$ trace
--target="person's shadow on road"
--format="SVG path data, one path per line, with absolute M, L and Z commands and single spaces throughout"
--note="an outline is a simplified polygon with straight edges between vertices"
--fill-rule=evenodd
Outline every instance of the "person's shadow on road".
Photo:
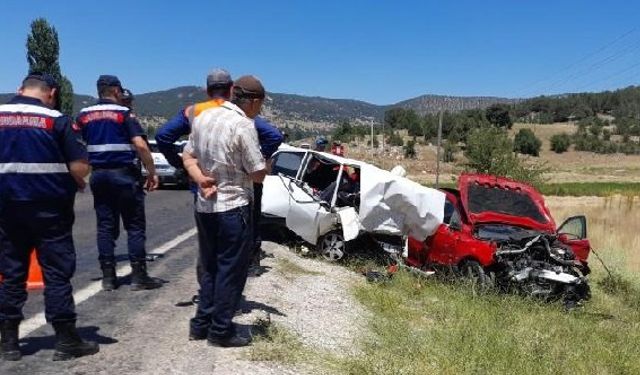
M 20 340 L 20 347 L 23 355 L 32 355 L 43 349 L 53 349 L 55 345 L 55 335 L 48 335 L 50 336 L 27 337 Z M 84 327 L 78 327 L 77 330 L 82 339 L 88 341 L 93 341 L 101 345 L 107 345 L 119 342 L 116 339 L 99 334 L 98 332 L 100 328 L 96 326 L 86 326 Z

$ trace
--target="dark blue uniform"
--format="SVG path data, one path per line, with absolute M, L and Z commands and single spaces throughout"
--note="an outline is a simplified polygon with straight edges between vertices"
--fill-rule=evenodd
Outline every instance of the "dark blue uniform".
M 38 99 L 17 95 L 8 104 L 0 105 L 0 271 L 5 280 L 0 285 L 0 321 L 23 320 L 22 309 L 27 298 L 26 287 L 30 250 L 37 247 L 37 256 L 43 272 L 45 287 L 45 315 L 48 322 L 75 322 L 76 316 L 70 280 L 75 271 L 75 249 L 72 236 L 74 217 L 73 207 L 77 186 L 68 169 L 68 162 L 87 159 L 86 148 L 76 133 L 70 119 L 59 112 L 48 108 Z
M 270 159 L 284 140 L 284 136 L 277 128 L 262 117 L 256 117 L 254 121 L 259 140 L 261 152 L 265 160 Z M 254 183 L 254 198 L 253 221 L 254 229 L 253 233 L 254 237 L 253 246 L 253 265 L 258 266 L 260 262 L 261 240 L 260 222 L 261 216 L 261 204 L 263 192 L 263 183 Z
M 90 184 L 94 199 L 97 221 L 97 242 L 100 263 L 115 262 L 114 253 L 120 215 L 128 235 L 128 245 L 129 259 L 133 262 L 144 261 L 146 257 L 145 244 L 145 233 L 146 227 L 144 205 L 144 193 L 137 161 L 137 153 L 131 139 L 137 136 L 145 136 L 144 132 L 137 120 L 131 116 L 130 109 L 108 100 L 101 100 L 95 105 L 82 109 L 76 120 L 77 125 L 82 129 L 82 134 L 87 144 L 90 164 L 93 168 Z

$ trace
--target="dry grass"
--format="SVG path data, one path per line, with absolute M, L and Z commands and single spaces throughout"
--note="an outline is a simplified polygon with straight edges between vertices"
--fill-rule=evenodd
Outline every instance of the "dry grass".
M 534 158 L 534 160 L 547 163 L 552 170 L 548 177 L 550 182 L 556 183 L 571 182 L 640 182 L 640 155 L 625 155 L 621 154 L 603 155 L 587 152 L 570 151 L 562 154 L 556 154 L 550 150 L 550 138 L 555 134 L 564 132 L 572 134 L 577 126 L 564 123 L 538 125 L 528 124 L 515 124 L 510 132 L 512 136 L 519 130 L 523 128 L 530 128 L 543 142 L 540 158 Z M 360 140 L 347 146 L 347 157 L 366 161 L 388 170 L 399 164 L 407 170 L 409 178 L 420 183 L 431 184 L 435 183 L 436 163 L 436 147 L 432 145 L 417 144 L 416 149 L 417 159 L 404 159 L 402 147 L 394 147 L 386 145 L 384 154 L 377 150 L 372 154 L 366 140 Z M 461 167 L 455 163 L 442 163 L 441 168 L 441 181 L 449 182 L 460 173 Z M 465 161 L 463 156 L 461 152 L 457 156 L 458 163 Z M 403 132 L 406 140 L 412 139 Z
M 637 273 L 640 269 L 640 197 L 627 197 L 616 196 L 607 198 L 599 197 L 547 197 L 546 202 L 559 226 L 568 217 L 579 214 L 586 214 L 588 221 L 588 236 L 592 245 L 599 253 L 607 264 L 612 267 L 628 273 Z M 597 259 L 592 255 L 589 262 L 596 271 L 600 269 Z

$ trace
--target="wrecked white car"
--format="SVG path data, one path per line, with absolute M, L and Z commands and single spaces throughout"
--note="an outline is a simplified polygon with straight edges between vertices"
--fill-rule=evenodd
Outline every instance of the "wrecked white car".
M 318 252 L 328 260 L 339 260 L 347 254 L 349 242 L 363 236 L 371 237 L 387 252 L 398 252 L 402 250 L 407 235 L 424 239 L 433 234 L 443 221 L 445 197 L 444 193 L 421 185 L 405 178 L 360 161 L 348 159 L 326 153 L 284 145 L 274 154 L 271 174 L 265 178 L 263 190 L 262 207 L 263 222 L 280 223 L 307 242 L 315 246 Z

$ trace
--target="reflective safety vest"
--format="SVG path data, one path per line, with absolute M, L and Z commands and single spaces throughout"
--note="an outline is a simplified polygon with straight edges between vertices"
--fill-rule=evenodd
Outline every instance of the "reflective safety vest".
M 17 96 L 8 104 L 0 105 L 0 199 L 23 201 L 61 199 L 73 197 L 77 190 L 77 186 L 69 171 L 61 146 L 65 136 L 64 131 L 72 125 L 69 118 L 58 111 L 47 108 L 39 100 L 27 97 Z
M 131 113 L 129 108 L 110 102 L 98 102 L 100 103 L 82 109 L 77 117 L 76 124 L 82 130 L 82 134 L 87 144 L 87 150 L 89 154 L 89 162 L 93 167 L 114 168 L 136 165 L 137 155 L 135 147 L 131 142 L 131 138 L 140 134 L 131 134 L 129 123 L 135 120 L 131 117 Z
M 192 107 L 191 113 L 185 113 L 186 117 L 188 118 L 191 125 L 193 124 L 193 120 L 206 110 L 219 107 L 225 103 L 225 99 L 221 98 L 215 98 L 205 102 L 201 102 L 194 105 Z

